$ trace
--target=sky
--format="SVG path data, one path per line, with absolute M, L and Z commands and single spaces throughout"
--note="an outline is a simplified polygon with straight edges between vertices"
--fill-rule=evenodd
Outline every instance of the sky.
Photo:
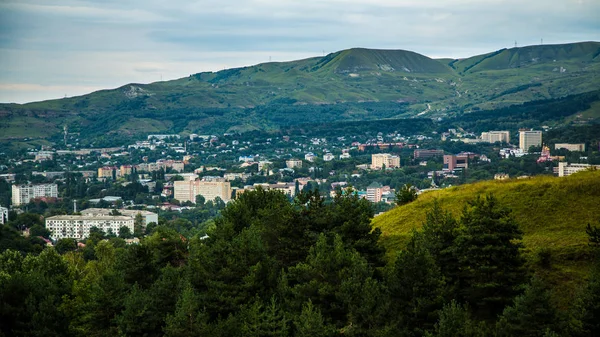
M 205 71 L 213 71 L 271 61 L 287 61 L 316 56 L 354 47 L 409 50 L 434 58 L 462 58 L 510 47 L 537 44 L 553 44 L 586 41 L 600 41 L 600 0 L 273 0 L 0 0 L 0 102 L 20 103 L 81 95 L 97 90 L 118 87 L 128 83 L 147 83 L 178 78 Z

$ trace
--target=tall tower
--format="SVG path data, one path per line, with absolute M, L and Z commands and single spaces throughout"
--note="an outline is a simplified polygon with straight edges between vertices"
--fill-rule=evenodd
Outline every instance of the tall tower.
M 68 126 L 65 124 L 63 128 L 64 134 L 64 143 L 66 147 L 67 145 L 67 140 L 68 130 Z

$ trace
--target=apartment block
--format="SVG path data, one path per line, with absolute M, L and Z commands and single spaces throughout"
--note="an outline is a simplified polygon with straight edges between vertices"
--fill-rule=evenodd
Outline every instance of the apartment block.
M 519 130 L 519 148 L 525 152 L 527 152 L 531 146 L 539 147 L 542 143 L 542 131 L 524 130 Z
M 464 169 L 468 168 L 468 163 L 469 155 L 467 154 L 461 154 L 457 155 L 444 155 L 443 160 L 443 170 L 446 171 L 452 171 L 456 169 Z
M 590 169 L 600 169 L 600 165 L 580 164 L 576 163 L 570 164 L 566 162 L 559 162 L 558 168 L 556 173 L 557 173 L 559 177 L 564 177 L 578 172 L 583 171 Z
M 4 207 L 0 206 L 0 224 L 6 224 L 8 220 L 8 209 Z
M 564 143 L 559 143 L 555 144 L 555 150 L 562 149 L 566 149 L 570 151 L 572 151 L 585 152 L 586 148 L 585 143 L 574 144 Z
M 52 198 L 58 198 L 57 184 L 37 184 L 35 185 L 12 185 L 12 206 L 18 206 L 29 203 L 32 199 L 45 197 Z
M 98 177 L 99 179 L 104 178 L 113 178 L 113 171 L 115 175 L 115 177 L 118 170 L 118 168 L 114 166 L 104 166 L 106 167 L 102 167 L 98 168 Z
M 150 223 L 154 222 L 154 223 L 158 224 L 158 215 L 152 212 L 143 210 L 137 210 L 121 209 L 117 211 L 124 216 L 129 217 L 135 220 L 135 218 L 139 213 L 143 217 L 144 221 L 144 226 L 146 226 Z M 90 217 L 96 216 L 109 216 L 113 209 L 99 208 L 89 208 L 81 211 L 82 215 Z
M 213 200 L 218 197 L 227 203 L 231 198 L 231 189 L 230 182 L 222 180 L 223 181 L 205 181 L 201 180 L 189 181 L 178 181 L 174 182 L 174 198 L 182 202 L 190 201 L 195 203 L 197 195 L 202 195 L 206 201 Z
M 382 196 L 387 193 L 391 190 L 389 186 L 384 186 L 380 183 L 374 182 L 367 187 L 366 192 L 366 199 L 374 203 L 376 203 L 382 201 Z
M 298 159 L 291 159 L 286 161 L 286 167 L 291 169 L 296 168 L 301 168 L 302 166 L 302 160 Z
M 438 150 L 432 149 L 434 150 L 416 149 L 418 150 L 414 150 L 414 158 L 420 158 L 424 159 L 436 157 L 440 157 L 444 155 L 444 151 L 442 150 Z
M 134 231 L 134 218 L 127 216 L 100 216 L 78 215 L 60 215 L 47 218 L 45 222 L 46 228 L 50 231 L 52 240 L 57 240 L 65 238 L 70 238 L 78 240 L 86 239 L 89 236 L 91 227 L 96 227 L 106 233 L 112 232 L 116 235 L 119 235 L 120 228 L 126 226 L 132 234 Z
M 401 157 L 386 153 L 380 154 L 372 154 L 372 160 L 371 169 L 382 169 L 383 167 L 388 168 L 400 168 L 400 158 Z
M 481 137 L 480 137 L 483 142 L 493 143 L 500 142 L 505 143 L 509 143 L 510 141 L 510 132 L 508 131 L 488 131 L 490 132 L 485 132 L 481 133 Z

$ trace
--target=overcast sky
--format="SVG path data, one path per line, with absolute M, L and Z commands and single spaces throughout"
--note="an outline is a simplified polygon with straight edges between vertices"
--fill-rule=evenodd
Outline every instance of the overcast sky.
M 600 0 L 292 0 L 50 0 L 0 0 L 0 102 L 25 102 L 79 95 L 105 88 L 114 88 L 131 82 L 146 83 L 183 77 L 194 73 L 255 64 L 270 61 L 284 61 L 315 56 L 353 47 L 411 50 L 432 57 L 467 57 L 517 45 L 548 44 L 600 40 Z

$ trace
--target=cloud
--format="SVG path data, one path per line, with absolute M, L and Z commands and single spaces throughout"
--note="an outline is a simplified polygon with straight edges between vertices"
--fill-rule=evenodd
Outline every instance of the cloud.
M 278 61 L 298 59 L 353 47 L 361 47 L 411 50 L 432 57 L 465 57 L 512 46 L 515 40 L 521 45 L 536 44 L 543 38 L 545 43 L 561 43 L 597 39 L 600 34 L 600 2 L 593 0 L 522 1 L 518 0 L 305 0 L 172 0 L 168 2 L 160 0 L 5 0 L 0 3 L 0 101 L 25 101 L 62 97 L 64 93 L 57 95 L 58 86 L 78 94 L 94 88 L 111 88 L 131 82 L 149 82 L 180 77 L 201 71 L 215 70 L 267 61 L 269 57 Z M 6 89 L 9 83 L 27 85 L 11 90 Z

